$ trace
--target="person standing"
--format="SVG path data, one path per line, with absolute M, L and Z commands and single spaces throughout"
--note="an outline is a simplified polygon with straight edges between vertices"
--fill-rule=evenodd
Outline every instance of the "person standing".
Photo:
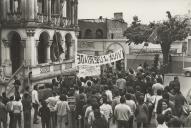
M 9 121 L 10 119 L 9 124 L 9 128 L 13 128 L 14 127 L 13 124 L 14 122 L 13 111 L 11 110 L 13 105 L 14 100 L 14 96 L 11 96 L 8 103 L 7 103 L 6 107 L 7 111 L 9 114 Z
M 13 82 L 15 89 L 15 97 L 19 97 L 20 96 L 19 91 L 20 89 L 18 88 L 22 85 L 21 84 L 20 80 L 18 80 L 17 76 L 14 76 L 14 84 Z
M 38 124 L 37 120 L 38 121 L 37 115 L 38 117 L 38 111 L 39 103 L 38 94 L 38 90 L 37 92 L 38 88 L 36 84 L 33 88 L 32 95 L 32 103 L 34 110 L 34 115 L 33 122 L 34 124 Z
M 70 110 L 67 100 L 67 99 L 66 95 L 62 94 L 60 97 L 60 101 L 58 101 L 55 107 L 55 109 L 57 112 L 57 128 L 65 128 L 66 126 L 67 124 L 68 126 L 68 113 Z
M 49 121 L 50 123 L 50 110 L 47 106 L 47 105 L 46 101 L 42 101 L 41 104 L 42 106 L 39 110 L 39 115 L 41 116 L 41 120 L 42 128 L 49 128 L 49 123 L 50 125 Z
M 1 96 L 0 99 L 0 127 L 2 122 L 3 124 L 3 128 L 7 128 L 7 111 L 5 106 L 2 101 L 3 100 Z
M 126 81 L 123 77 L 122 79 L 122 74 L 119 74 L 118 77 L 120 77 L 116 80 L 116 84 L 119 89 L 121 95 L 125 90 L 126 88 Z
M 59 99 L 58 100 L 56 92 L 53 92 L 52 95 L 52 97 L 49 97 L 46 101 L 48 104 L 48 106 L 50 110 L 50 127 L 53 128 L 56 126 L 57 126 L 56 120 L 57 120 L 56 114 L 56 110 L 54 109 L 56 105 L 56 103 L 57 103 Z
M 21 125 L 21 116 L 22 118 L 21 114 L 23 110 L 23 107 L 21 101 L 20 102 L 21 97 L 19 96 L 17 97 L 15 97 L 15 101 L 13 103 L 11 111 L 12 110 L 13 111 L 14 123 L 14 128 L 17 128 L 17 123 L 19 127 L 19 128 L 23 127 Z
M 128 128 L 128 122 L 132 112 L 131 113 L 131 109 L 127 104 L 126 106 L 126 101 L 125 97 L 121 97 L 120 100 L 120 104 L 116 105 L 114 112 L 114 117 L 117 122 L 117 124 L 118 128 L 124 128 L 122 127 Z
M 31 116 L 32 102 L 32 98 L 30 94 L 29 93 L 29 86 L 26 86 L 25 91 L 22 98 L 23 111 L 24 123 L 24 128 L 31 128 Z

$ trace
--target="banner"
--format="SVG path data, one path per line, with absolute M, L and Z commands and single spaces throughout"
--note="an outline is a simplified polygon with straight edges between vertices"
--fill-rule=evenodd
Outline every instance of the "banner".
M 101 70 L 100 66 L 79 66 L 79 70 L 78 77 L 94 76 L 99 76 L 101 74 Z
M 118 61 L 119 60 L 123 59 L 123 52 L 122 50 L 118 50 L 118 51 L 105 55 L 99 56 L 92 56 L 84 54 L 79 54 L 78 52 L 76 61 L 77 65 L 95 65 L 93 66 L 98 65 L 106 64 Z

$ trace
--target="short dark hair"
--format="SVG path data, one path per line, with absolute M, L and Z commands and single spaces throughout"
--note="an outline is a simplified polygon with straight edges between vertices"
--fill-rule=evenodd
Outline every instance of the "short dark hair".
M 66 95 L 65 94 L 61 94 L 60 97 L 61 102 L 62 101 L 66 101 L 67 99 Z
M 161 96 L 162 94 L 162 90 L 160 89 L 158 90 L 157 91 L 157 95 Z
M 120 99 L 120 103 L 125 103 L 126 101 L 125 97 L 123 95 Z
M 128 93 L 124 96 L 126 96 L 126 100 L 131 100 L 131 94 Z

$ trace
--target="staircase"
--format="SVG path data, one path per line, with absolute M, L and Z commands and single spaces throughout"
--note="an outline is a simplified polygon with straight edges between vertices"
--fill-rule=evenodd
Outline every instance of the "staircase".
M 20 80 L 21 84 L 20 90 L 21 92 L 21 88 L 23 85 L 25 77 L 25 72 L 24 68 L 25 70 L 24 64 L 20 66 L 17 70 L 10 78 L 6 83 L 6 90 L 5 88 L 7 96 L 8 97 L 15 95 L 14 94 L 15 88 L 14 87 L 14 83 L 13 85 L 14 81 L 14 77 L 17 76 L 18 80 Z

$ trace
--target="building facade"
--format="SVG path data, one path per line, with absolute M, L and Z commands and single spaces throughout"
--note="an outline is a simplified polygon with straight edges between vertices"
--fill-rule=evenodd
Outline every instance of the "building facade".
M 70 70 L 75 67 L 75 57 L 77 50 L 78 19 L 78 0 L 1 0 L 0 3 L 0 31 L 1 53 L 1 64 L 5 76 L 10 76 L 11 78 L 16 75 L 24 77 L 23 79 L 27 78 L 30 74 L 30 82 L 34 83 L 40 81 L 57 76 L 66 72 L 70 72 Z
M 126 69 L 126 55 L 128 54 L 129 50 L 127 43 L 126 44 L 127 40 L 123 35 L 124 32 L 127 28 L 127 24 L 123 19 L 123 14 L 121 13 L 114 13 L 114 18 L 112 19 L 108 19 L 100 17 L 101 18 L 95 19 L 80 19 L 78 23 L 79 23 L 79 27 L 80 31 L 79 30 L 78 48 L 78 52 L 90 55 L 95 55 L 95 56 L 108 54 L 109 53 L 114 52 L 120 49 L 122 49 L 124 54 L 124 60 L 119 61 L 115 63 L 112 63 L 112 69 L 117 70 L 121 70 Z

